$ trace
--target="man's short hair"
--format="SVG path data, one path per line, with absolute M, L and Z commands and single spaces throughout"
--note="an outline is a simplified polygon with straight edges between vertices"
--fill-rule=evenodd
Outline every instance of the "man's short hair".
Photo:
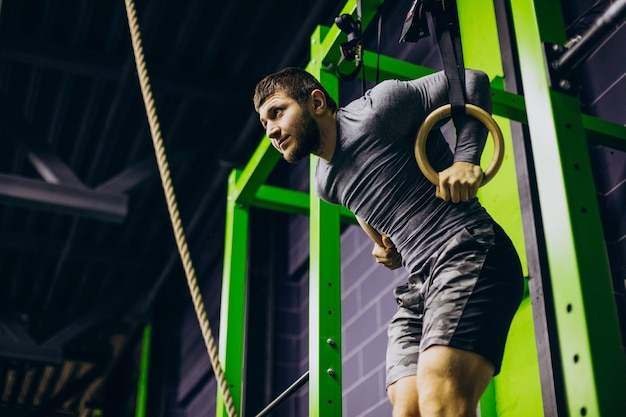
M 317 79 L 304 70 L 296 67 L 287 67 L 265 77 L 257 84 L 254 93 L 253 101 L 255 109 L 258 112 L 260 108 L 268 97 L 279 91 L 295 100 L 302 106 L 306 104 L 310 95 L 313 90 L 318 89 L 322 91 L 326 98 L 328 108 L 333 112 L 337 110 L 337 105 L 335 101 Z

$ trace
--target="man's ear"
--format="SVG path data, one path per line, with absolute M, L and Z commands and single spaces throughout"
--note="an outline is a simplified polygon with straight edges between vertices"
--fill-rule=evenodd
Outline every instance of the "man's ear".
M 321 115 L 325 111 L 327 107 L 327 103 L 325 94 L 320 89 L 316 89 L 311 92 L 312 103 L 313 105 L 313 110 L 316 115 Z

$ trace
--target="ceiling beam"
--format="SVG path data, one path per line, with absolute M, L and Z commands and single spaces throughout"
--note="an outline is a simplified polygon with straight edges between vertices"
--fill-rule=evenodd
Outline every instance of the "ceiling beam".
M 0 317 L 0 357 L 21 360 L 32 361 L 50 364 L 60 364 L 69 359 L 65 352 L 65 347 L 72 341 L 88 330 L 100 324 L 103 320 L 113 317 L 123 306 L 128 305 L 143 292 L 137 288 L 131 290 L 125 288 L 119 292 L 95 303 L 91 309 L 82 314 L 78 315 L 57 332 L 41 343 L 36 342 L 27 331 L 27 321 L 16 320 L 13 316 Z M 136 320 L 143 322 L 143 316 L 137 316 Z M 132 318 L 125 318 L 133 322 Z
M 12 114 L 4 105 L 0 117 L 3 127 L 8 133 L 17 145 L 23 149 L 32 165 L 39 174 L 47 183 L 60 184 L 76 188 L 85 189 L 87 188 L 71 169 L 54 151 L 45 141 L 42 134 L 37 133 L 34 127 L 25 120 L 16 114 Z
M 92 190 L 55 184 L 49 184 L 43 181 L 14 175 L 0 174 L 0 203 L 4 204 L 51 211 L 114 222 L 122 222 L 126 217 L 128 210 L 128 196 L 121 194 L 110 194 Z
M 0 317 L 0 358 L 5 358 L 23 360 L 57 365 L 63 363 L 62 351 L 59 346 L 41 346 L 36 343 L 30 335 L 27 329 L 27 322 L 13 315 L 4 315 Z

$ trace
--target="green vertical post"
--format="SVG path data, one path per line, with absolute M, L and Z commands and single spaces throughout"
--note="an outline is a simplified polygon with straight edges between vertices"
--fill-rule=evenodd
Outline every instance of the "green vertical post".
M 310 229 L 309 316 L 309 364 L 310 368 L 309 391 L 309 417 L 340 416 L 342 409 L 341 317 L 340 252 L 340 231 L 338 207 L 323 202 L 315 194 L 311 193 Z M 313 171 L 315 161 L 313 156 L 311 160 Z
M 506 348 L 502 372 L 492 380 L 480 402 L 480 417 L 496 417 L 499 410 L 506 410 L 510 416 L 542 416 L 542 408 L 540 378 L 532 326 L 520 327 L 519 322 L 533 323 L 524 318 L 532 313 L 524 302 L 516 315 L 516 322 L 512 326 Z M 493 0 L 457 0 L 458 12 L 465 67 L 485 71 L 492 82 L 492 91 L 504 87 L 495 85 L 505 77 L 495 9 Z M 505 146 L 505 154 L 502 166 L 494 180 L 479 190 L 479 199 L 493 217 L 507 232 L 519 253 L 526 276 L 528 269 L 526 260 L 525 245 L 511 125 L 505 117 L 493 115 L 502 130 Z M 482 166 L 487 166 L 493 154 L 492 142 L 488 141 L 482 160 Z M 513 334 L 513 330 L 527 333 L 524 338 Z M 528 359 L 523 363 L 515 360 L 520 357 Z M 517 341 L 516 345 L 511 343 L 512 339 Z
M 148 378 L 150 358 L 151 336 L 151 332 L 152 328 L 150 324 L 148 324 L 144 327 L 143 332 L 141 352 L 139 373 L 135 412 L 135 417 L 146 417 L 146 410 L 148 387 Z
M 533 152 L 554 298 L 555 314 L 563 368 L 565 400 L 569 416 L 622 416 L 626 407 L 626 364 L 622 347 L 608 261 L 595 191 L 578 97 L 558 92 L 550 88 L 542 46 L 546 42 L 563 45 L 565 41 L 565 33 L 560 4 L 557 0 L 510 0 L 520 59 L 522 79 Z
M 247 261 L 248 253 L 248 226 L 249 216 L 248 207 L 238 202 L 237 171 L 233 171 L 229 177 L 226 216 L 226 227 L 220 320 L 219 356 L 238 415 L 241 411 L 242 384 L 245 330 Z M 223 417 L 227 415 L 223 397 L 218 389 L 216 408 L 216 417 Z
M 314 191 L 314 174 L 317 158 L 312 156 L 310 161 L 311 167 L 310 219 L 309 322 L 309 365 L 310 369 L 309 392 L 309 417 L 340 416 L 342 412 L 341 331 L 341 290 L 340 279 L 341 275 L 340 254 L 340 211 L 338 206 L 325 203 L 317 197 Z M 321 66 L 321 59 L 316 55 L 320 50 L 319 46 L 327 29 L 318 26 L 311 39 L 311 60 L 307 70 L 322 83 L 332 97 L 338 98 L 338 78 L 324 71 Z
M 500 51 L 493 0 L 457 0 L 459 20 L 465 68 L 479 69 L 487 73 L 491 81 L 504 76 Z M 481 201 L 507 232 L 513 241 L 522 259 L 522 263 L 525 267 L 525 253 L 521 215 L 518 193 L 510 125 L 506 118 L 494 114 L 494 118 L 502 130 L 505 143 L 505 154 L 502 165 L 497 176 L 485 187 L 479 189 L 479 197 Z M 482 159 L 482 165 L 487 166 L 493 155 L 493 143 L 488 140 Z M 481 25 L 475 25 L 476 21 L 480 21 Z M 491 52 L 486 54 L 485 49 Z

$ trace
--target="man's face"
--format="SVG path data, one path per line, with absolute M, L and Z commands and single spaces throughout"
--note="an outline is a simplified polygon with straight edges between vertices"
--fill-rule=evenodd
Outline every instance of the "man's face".
M 267 98 L 259 110 L 260 119 L 272 144 L 282 155 L 287 162 L 294 163 L 317 151 L 320 146 L 320 132 L 318 124 L 307 108 L 303 108 L 293 99 L 279 91 Z

